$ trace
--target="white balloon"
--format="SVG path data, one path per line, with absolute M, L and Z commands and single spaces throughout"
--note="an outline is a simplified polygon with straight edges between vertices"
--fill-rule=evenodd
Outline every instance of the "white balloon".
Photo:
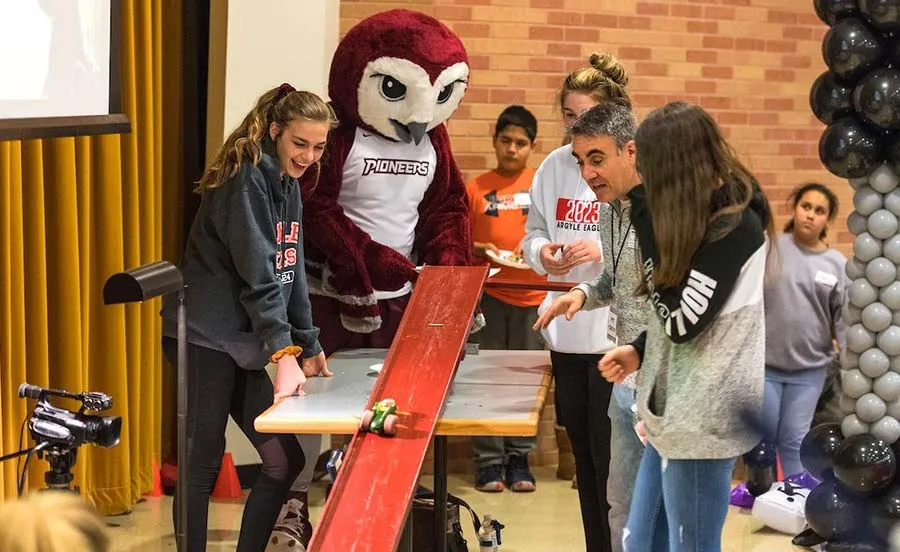
M 900 399 L 892 402 L 887 405 L 887 413 L 886 415 L 896 419 L 900 419 Z
M 858 435 L 864 434 L 869 432 L 869 424 L 865 423 L 858 419 L 857 415 L 852 414 L 845 417 L 841 425 L 842 434 L 843 434 L 845 438 L 849 438 Z
M 861 355 L 848 349 L 849 348 L 844 348 L 840 354 L 840 362 L 841 366 L 844 370 L 848 370 L 858 368 Z
M 884 196 L 884 207 L 894 214 L 896 216 L 900 216 L 900 188 L 899 188 L 892 191 Z
M 882 250 L 883 242 L 867 232 L 863 232 L 854 239 L 853 249 L 857 258 L 864 262 L 868 262 L 882 255 Z
M 859 370 L 866 376 L 870 378 L 878 378 L 885 374 L 890 369 L 890 360 L 886 354 L 877 348 L 871 348 L 860 355 L 859 362 Z
M 893 311 L 900 310 L 900 282 L 895 281 L 880 289 L 878 301 L 886 306 Z
M 855 413 L 860 421 L 868 423 L 874 423 L 883 417 L 886 412 L 886 405 L 884 401 L 874 393 L 868 393 L 857 399 Z
M 872 380 L 864 375 L 857 369 L 852 370 L 842 371 L 842 387 L 845 394 L 853 399 L 857 399 L 872 391 Z
M 890 403 L 900 398 L 900 374 L 889 370 L 875 381 L 873 387 L 874 393 L 887 403 Z
M 876 301 L 878 296 L 878 290 L 866 279 L 863 278 L 852 281 L 847 290 L 848 299 L 851 304 L 862 309 Z
M 880 288 L 888 285 L 896 280 L 897 274 L 897 266 L 886 257 L 877 257 L 866 264 L 866 279 L 873 285 Z
M 889 445 L 893 445 L 900 437 L 900 423 L 897 419 L 890 416 L 885 416 L 870 426 L 870 433 L 877 438 Z
M 866 306 L 863 310 L 861 316 L 863 326 L 870 331 L 876 333 L 886 330 L 892 324 L 892 313 L 886 306 L 878 302 L 874 302 Z
M 855 407 L 856 399 L 853 398 L 843 393 L 842 393 L 839 400 L 839 407 L 842 412 L 846 415 L 853 414 L 855 411 Z
M 868 216 L 867 227 L 869 232 L 875 237 L 882 240 L 887 239 L 897 233 L 898 225 L 898 218 L 887 209 L 879 209 Z
M 864 216 L 868 216 L 884 206 L 884 199 L 882 195 L 869 186 L 863 186 L 854 193 L 853 204 L 857 212 Z
M 889 259 L 896 264 L 900 264 L 900 235 L 895 235 L 883 241 L 882 248 L 882 252 L 883 256 Z
M 848 326 L 862 322 L 862 309 L 848 302 L 842 307 L 841 318 L 845 325 Z
M 878 192 L 884 194 L 888 193 L 897 187 L 898 181 L 897 176 L 888 164 L 882 164 L 868 175 L 868 181 L 870 186 Z
M 855 211 L 854 210 L 848 217 L 847 222 L 848 228 L 853 235 L 857 235 L 868 230 L 868 218 Z
M 861 354 L 875 345 L 875 333 L 869 330 L 862 324 L 856 324 L 847 328 L 845 336 L 847 347 L 852 351 Z
M 885 330 L 879 333 L 876 340 L 877 347 L 887 355 L 892 357 L 900 355 L 900 326 L 892 325 Z
M 868 175 L 866 176 L 849 179 L 849 183 L 851 187 L 855 190 L 857 190 L 864 186 L 867 186 L 869 183 L 869 179 Z

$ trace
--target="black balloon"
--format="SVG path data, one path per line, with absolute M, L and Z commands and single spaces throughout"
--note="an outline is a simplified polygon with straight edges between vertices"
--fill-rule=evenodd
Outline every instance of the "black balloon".
M 775 446 L 763 440 L 753 449 L 742 456 L 746 471 L 746 478 L 745 485 L 749 491 L 755 498 L 769 491 L 771 487 L 777 480 L 777 458 Z
M 895 32 L 900 31 L 900 0 L 859 0 L 860 11 L 865 15 L 872 25 L 885 32 Z
M 829 473 L 833 466 L 833 459 L 843 439 L 840 423 L 824 423 L 811 428 L 803 440 L 800 447 L 800 459 L 803 466 L 810 474 L 820 480 L 824 480 Z
M 871 70 L 881 65 L 887 55 L 887 51 L 883 46 L 880 40 L 880 34 L 865 23 L 858 17 L 849 17 L 840 21 L 830 28 L 823 39 L 822 52 L 825 63 L 839 78 L 849 81 L 855 81 L 863 76 Z
M 856 0 L 814 0 L 814 7 L 817 15 L 823 22 L 830 26 L 835 24 L 838 20 L 858 13 L 859 9 Z
M 900 128 L 900 73 L 897 69 L 879 68 L 867 74 L 859 83 L 853 93 L 853 103 L 856 110 L 866 121 L 882 129 L 893 130 Z
M 864 524 L 863 507 L 848 493 L 838 488 L 835 481 L 825 481 L 810 492 L 806 500 L 805 509 L 806 520 L 810 527 L 815 533 L 829 541 L 845 539 L 859 534 Z
M 879 497 L 871 510 L 871 523 L 877 535 L 886 541 L 894 525 L 900 521 L 900 486 L 894 484 L 883 496 Z
M 896 473 L 896 457 L 890 446 L 871 434 L 861 434 L 845 439 L 841 444 L 834 458 L 834 470 L 835 476 L 846 488 L 859 493 L 865 493 L 882 489 L 891 483 Z
M 852 94 L 854 89 L 853 85 L 837 79 L 832 71 L 826 71 L 819 76 L 813 84 L 810 91 L 810 107 L 817 118 L 828 126 L 838 119 L 853 113 Z
M 822 162 L 831 173 L 843 178 L 856 178 L 868 175 L 883 159 L 883 150 L 880 136 L 863 126 L 853 117 L 845 117 L 826 128 L 819 140 L 819 155 Z

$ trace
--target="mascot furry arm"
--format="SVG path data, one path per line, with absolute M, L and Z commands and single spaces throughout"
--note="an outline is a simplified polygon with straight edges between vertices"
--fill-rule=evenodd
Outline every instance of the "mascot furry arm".
M 338 299 L 344 326 L 354 332 L 372 332 L 381 325 L 376 293 L 401 290 L 416 278 L 415 263 L 439 265 L 472 265 L 469 207 L 464 184 L 453 158 L 445 122 L 457 108 L 465 92 L 468 75 L 468 57 L 460 39 L 438 20 L 410 10 L 393 10 L 370 17 L 351 29 L 339 44 L 331 66 L 328 91 L 340 123 L 330 134 L 320 173 L 308 170 L 304 178 L 304 231 L 311 292 Z M 385 245 L 372 235 L 398 233 L 396 220 L 410 220 L 411 247 Z M 381 178 L 381 190 L 372 191 L 366 178 Z M 390 176 L 371 176 L 371 172 L 390 172 Z M 414 193 L 408 191 L 418 185 L 423 189 Z

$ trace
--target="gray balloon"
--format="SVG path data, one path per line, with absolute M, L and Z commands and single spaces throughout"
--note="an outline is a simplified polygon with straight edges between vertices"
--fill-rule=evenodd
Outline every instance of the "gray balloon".
M 900 310 L 896 311 L 894 311 L 893 318 L 893 325 L 895 325 L 900 326 Z
M 854 193 L 853 204 L 857 212 L 864 216 L 870 215 L 883 206 L 884 200 L 882 195 L 869 186 L 863 186 Z
M 844 370 L 848 370 L 859 367 L 859 362 L 861 355 L 852 351 L 845 347 L 841 352 L 840 357 L 840 362 L 841 366 Z
M 893 311 L 900 310 L 900 282 L 895 281 L 880 289 L 879 292 L 879 301 Z
M 886 209 L 878 209 L 868 217 L 868 222 L 867 227 L 869 232 L 875 237 L 882 240 L 887 239 L 897 233 L 898 225 L 898 220 L 896 216 Z
M 874 393 L 887 403 L 890 403 L 900 398 L 900 374 L 889 370 L 875 381 L 873 387 Z
M 894 214 L 896 216 L 900 216 L 900 188 L 899 188 L 892 191 L 884 196 L 884 207 Z
M 882 240 L 877 239 L 867 232 L 863 232 L 854 238 L 854 244 L 853 249 L 857 258 L 864 262 L 868 262 L 882 255 Z
M 900 419 L 900 400 L 891 402 L 887 406 L 887 413 L 886 415 L 896 419 Z
M 877 287 L 883 287 L 888 285 L 896 280 L 897 272 L 897 268 L 895 264 L 886 257 L 877 257 L 866 264 L 866 278 L 872 284 Z
M 869 424 L 865 423 L 858 419 L 857 415 L 852 414 L 845 417 L 841 424 L 841 431 L 845 438 L 849 438 L 857 435 L 861 435 L 869 432 Z
M 856 403 L 856 414 L 860 421 L 868 423 L 873 423 L 879 420 L 885 415 L 887 407 L 884 401 L 874 393 L 867 393 L 858 399 Z
M 870 378 L 878 378 L 888 372 L 890 365 L 890 359 L 886 354 L 877 348 L 871 348 L 860 355 L 859 362 L 859 370 L 866 376 Z
M 895 235 L 882 242 L 882 252 L 883 256 L 889 259 L 896 264 L 900 264 L 900 235 Z
M 889 416 L 885 416 L 870 426 L 870 433 L 877 438 L 883 441 L 888 445 L 893 445 L 900 437 L 900 422 L 895 418 Z
M 897 187 L 898 181 L 898 177 L 888 164 L 883 164 L 874 170 L 868 175 L 868 182 L 871 187 L 878 192 L 884 194 L 888 193 Z
M 876 302 L 870 304 L 864 308 L 861 315 L 862 321 L 862 325 L 869 330 L 876 333 L 885 330 L 891 325 L 893 318 L 891 311 L 881 303 Z
M 839 400 L 839 407 L 842 412 L 846 415 L 855 413 L 855 409 L 856 399 L 852 398 L 847 395 L 842 393 Z
M 862 309 L 846 301 L 842 307 L 841 318 L 844 324 L 848 326 L 862 322 L 861 319 Z
M 869 175 L 866 176 L 849 179 L 849 183 L 854 190 L 857 190 L 865 186 L 869 185 Z
M 892 356 L 891 359 L 890 370 L 896 372 L 900 375 L 900 356 Z
M 849 286 L 847 292 L 848 299 L 851 304 L 862 309 L 876 301 L 878 296 L 878 290 L 866 279 L 862 278 L 853 281 Z
M 885 330 L 879 333 L 876 339 L 876 344 L 878 348 L 887 355 L 891 357 L 900 355 L 900 326 L 892 325 Z
M 857 369 L 842 371 L 842 386 L 843 392 L 851 398 L 856 399 L 872 391 L 872 380 L 868 378 Z
M 868 230 L 868 218 L 855 211 L 852 211 L 847 219 L 848 230 L 855 235 L 860 234 Z
M 845 265 L 845 273 L 851 281 L 856 280 L 860 278 L 864 278 L 867 265 L 868 264 L 862 261 L 853 256 Z M 900 252 L 900 239 L 898 239 L 898 252 Z
M 845 335 L 847 347 L 852 351 L 861 354 L 875 345 L 875 334 L 869 330 L 862 324 L 855 324 L 847 329 Z

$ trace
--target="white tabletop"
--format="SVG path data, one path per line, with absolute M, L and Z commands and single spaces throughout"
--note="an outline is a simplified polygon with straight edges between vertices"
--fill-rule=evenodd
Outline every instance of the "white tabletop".
M 550 384 L 550 360 L 548 351 L 512 351 L 482 350 L 476 353 L 467 353 L 458 370 L 436 432 L 443 435 L 473 435 L 521 436 L 536 435 L 539 415 Z M 387 349 L 357 349 L 338 352 L 329 359 L 328 365 L 334 376 L 330 378 L 311 378 L 305 387 L 306 395 L 290 397 L 270 408 L 255 420 L 257 431 L 269 433 L 354 433 L 377 376 L 370 367 L 382 362 L 387 353 Z

